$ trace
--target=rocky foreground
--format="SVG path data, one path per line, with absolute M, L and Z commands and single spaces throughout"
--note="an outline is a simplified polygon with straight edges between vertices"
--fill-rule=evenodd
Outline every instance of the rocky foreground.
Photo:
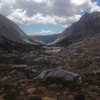
M 50 47 L 38 48 L 34 48 L 30 50 L 26 50 L 22 49 L 16 50 L 15 49 L 9 50 L 0 49 L 0 100 L 37 100 L 39 99 L 34 99 L 34 97 L 41 98 L 44 100 L 72 100 L 73 96 L 79 92 L 87 98 L 87 100 L 91 100 L 91 98 L 99 98 L 100 92 L 100 59 L 99 52 L 93 52 L 100 49 L 96 48 L 97 49 L 90 48 L 91 53 L 87 50 L 88 47 L 82 46 L 79 50 L 79 47 L 75 48 L 74 49 L 72 45 L 71 49 L 66 48 Z M 52 78 L 51 73 L 57 73 L 59 74 L 54 74 Z M 65 81 L 66 79 L 67 77 L 67 81 Z

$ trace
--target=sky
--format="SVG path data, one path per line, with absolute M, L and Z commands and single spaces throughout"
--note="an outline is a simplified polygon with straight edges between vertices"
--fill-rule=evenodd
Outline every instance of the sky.
M 79 20 L 82 15 L 86 12 L 90 12 L 89 13 L 96 11 L 100 11 L 100 0 L 0 0 L 0 14 L 1 14 L 7 17 L 12 20 L 16 23 L 21 27 L 23 31 L 29 35 L 43 35 L 54 34 L 61 33 L 62 31 L 73 23 Z

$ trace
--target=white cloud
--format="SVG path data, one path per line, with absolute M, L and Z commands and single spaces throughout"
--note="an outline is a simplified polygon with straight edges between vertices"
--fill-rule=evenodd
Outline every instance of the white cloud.
M 53 34 L 53 31 L 49 30 L 48 30 L 42 30 L 38 33 L 44 35 L 50 34 L 48 35 Z
M 17 9 L 15 12 L 8 16 L 8 18 L 15 21 L 16 22 L 20 24 L 41 24 L 39 23 L 46 24 L 57 24 L 55 20 L 55 17 L 53 16 L 54 17 L 50 16 L 44 16 L 40 13 L 38 13 L 32 16 L 27 16 L 26 11 L 25 11 L 21 9 Z
M 59 24 L 63 26 L 68 26 L 74 22 L 79 20 L 81 16 L 81 12 L 83 11 L 87 11 L 91 12 L 96 11 L 100 11 L 100 7 L 95 3 L 97 2 L 93 2 L 90 0 L 0 0 L 0 13 L 6 16 L 16 22 L 16 23 L 25 25 L 30 24 L 35 24 L 39 23 L 46 24 Z
M 71 0 L 71 3 L 76 6 L 79 6 L 84 4 L 87 3 L 88 0 Z
M 2 0 L 0 1 L 8 4 L 14 4 L 15 2 L 15 0 Z
M 96 2 L 92 3 L 91 4 L 91 12 L 98 11 L 100 11 L 100 6 L 98 6 Z
M 13 13 L 7 17 L 12 20 L 13 20 L 17 23 L 22 24 L 33 24 L 34 23 L 39 24 L 43 23 L 41 24 L 50 24 L 57 25 L 58 24 L 63 25 L 68 24 L 68 26 L 71 22 L 72 24 L 74 20 L 75 21 L 80 20 L 78 19 L 82 16 L 78 15 L 70 16 L 66 18 L 66 17 L 53 16 L 47 15 L 44 16 L 40 13 L 38 13 L 34 15 L 29 17 L 28 15 L 27 17 L 26 11 L 21 9 L 17 9 L 13 12 L 15 13 Z
M 54 34 L 54 32 L 50 30 L 41 30 L 38 32 L 28 33 L 28 35 L 33 35 L 31 34 L 38 35 L 42 35 L 40 34 L 45 35 L 50 35 Z
M 38 3 L 41 3 L 45 1 L 46 0 L 32 0 Z
M 26 11 L 21 9 L 17 9 L 15 10 L 14 11 L 14 12 L 7 16 L 8 18 L 16 22 L 16 23 L 23 24 L 25 20 Z

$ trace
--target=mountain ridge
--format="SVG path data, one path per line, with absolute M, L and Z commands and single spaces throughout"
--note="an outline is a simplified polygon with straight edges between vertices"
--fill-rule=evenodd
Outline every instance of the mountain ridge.
M 56 45 L 61 46 L 67 46 L 73 43 L 78 42 L 84 39 L 84 38 L 88 38 L 100 33 L 100 12 L 94 12 L 92 13 L 87 13 L 81 17 L 79 21 L 75 23 L 72 24 L 69 28 L 65 29 L 66 30 L 62 32 L 62 36 L 61 34 L 59 38 L 58 36 L 58 39 L 54 41 L 51 45 L 55 45 L 56 47 Z
M 35 41 L 34 39 L 34 43 L 32 42 L 31 41 L 26 34 L 27 33 L 24 33 L 18 25 L 6 17 L 2 15 L 0 15 L 0 46 L 3 47 L 13 47 L 14 46 L 15 47 L 19 45 L 23 45 L 27 44 L 35 46 L 33 45 L 41 45 L 39 41 Z

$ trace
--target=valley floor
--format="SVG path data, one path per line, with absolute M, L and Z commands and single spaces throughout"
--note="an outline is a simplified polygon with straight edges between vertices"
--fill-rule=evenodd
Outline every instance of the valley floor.
M 99 53 L 95 52 L 94 54 L 94 48 L 90 53 L 87 48 L 80 49 L 72 48 L 72 49 L 56 47 L 46 47 L 44 48 L 39 49 L 33 48 L 35 49 L 27 51 L 21 50 L 8 50 L 0 49 L 0 100 L 35 100 L 34 97 L 40 97 L 44 100 L 72 100 L 72 98 L 80 93 L 88 99 L 85 100 L 91 100 L 91 98 L 98 98 L 95 100 L 100 100 L 100 58 Z M 49 85 L 38 83 L 39 82 L 36 83 L 33 81 L 34 77 L 38 76 L 41 72 L 47 69 L 51 69 L 52 68 L 61 68 L 65 70 L 77 73 L 82 77 L 82 83 L 75 87 L 69 87 L 71 88 L 62 85 L 54 84 Z

